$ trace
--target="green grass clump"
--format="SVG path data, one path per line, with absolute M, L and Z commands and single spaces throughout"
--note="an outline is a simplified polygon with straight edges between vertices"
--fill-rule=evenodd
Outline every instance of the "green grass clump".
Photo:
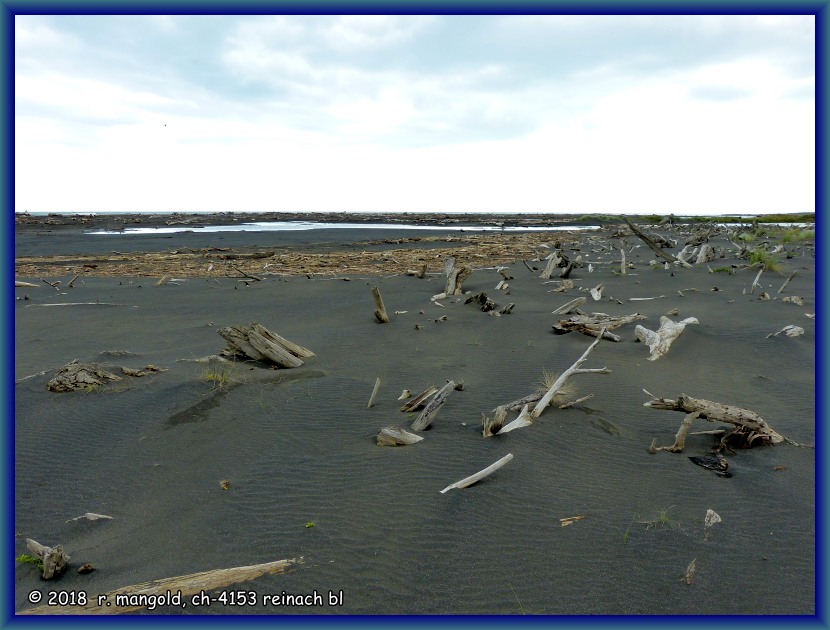
M 17 563 L 18 562 L 27 564 L 31 564 L 37 567 L 42 571 L 44 566 L 42 558 L 34 556 L 27 554 L 23 554 L 16 558 Z
M 781 237 L 783 242 L 786 243 L 806 241 L 815 239 L 815 230 L 811 230 L 792 228 L 784 231 Z
M 712 273 L 731 273 L 731 268 L 727 266 L 723 266 L 721 267 L 717 267 L 713 269 L 712 268 Z
M 222 390 L 227 390 L 232 382 L 236 382 L 232 368 L 227 365 L 212 365 L 199 375 L 199 379 L 211 383 L 213 387 Z
M 777 256 L 764 250 L 758 249 L 751 252 L 748 259 L 751 264 L 760 264 L 764 270 L 776 272 L 781 270 L 781 265 Z
M 743 232 L 737 236 L 737 240 L 746 243 L 754 242 L 757 238 L 755 234 L 751 232 Z

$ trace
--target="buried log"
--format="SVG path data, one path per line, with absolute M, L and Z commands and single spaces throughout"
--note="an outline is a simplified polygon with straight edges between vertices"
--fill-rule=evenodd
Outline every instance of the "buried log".
M 607 331 L 609 331 L 637 321 L 648 319 L 643 315 L 636 313 L 629 315 L 616 317 L 601 313 L 574 315 L 553 325 L 554 333 L 559 334 L 565 334 L 573 331 L 580 332 L 589 336 L 598 337 L 602 332 L 603 338 L 617 342 L 621 340 L 618 336 Z
M 87 604 L 72 606 L 55 606 L 43 605 L 21 611 L 16 614 L 27 615 L 49 615 L 58 614 L 97 615 L 120 614 L 158 605 L 181 605 L 172 599 L 176 597 L 183 603 L 185 597 L 226 588 L 231 585 L 252 580 L 265 575 L 285 573 L 304 563 L 303 557 L 299 557 L 253 565 L 213 570 L 156 580 L 128 586 L 103 594 L 87 597 Z
M 393 446 L 410 445 L 418 442 L 424 439 L 423 437 L 407 431 L 400 427 L 394 426 L 387 426 L 380 430 L 376 438 L 377 446 Z
M 456 383 L 451 380 L 439 390 L 425 407 L 421 413 L 411 425 L 411 429 L 417 431 L 423 431 L 431 424 L 435 416 L 446 401 L 447 396 L 456 388 Z
M 56 392 L 63 392 L 81 390 L 88 391 L 104 384 L 106 380 L 115 381 L 122 381 L 122 378 L 105 370 L 98 366 L 82 363 L 75 360 L 56 371 L 54 377 L 47 383 L 47 389 Z
M 489 312 L 496 308 L 496 304 L 493 300 L 489 298 L 485 292 L 482 292 L 475 295 L 473 295 L 467 298 L 464 303 L 467 304 L 475 302 L 479 305 L 480 310 L 483 312 Z
M 49 547 L 31 539 L 27 538 L 26 541 L 28 549 L 43 561 L 43 572 L 42 576 L 44 580 L 48 580 L 52 579 L 63 572 L 66 568 L 70 557 L 63 551 L 63 547 L 59 544 L 54 547 Z
M 491 474 L 512 460 L 513 456 L 511 452 L 486 468 L 472 475 L 450 485 L 439 492 L 443 494 L 452 489 L 460 489 L 465 488 L 473 484 Z
M 533 418 L 537 418 L 551 402 L 554 397 L 565 385 L 569 377 L 575 374 L 592 373 L 611 373 L 606 367 L 595 369 L 584 369 L 580 367 L 593 349 L 597 345 L 605 332 L 604 328 L 597 336 L 596 340 L 590 345 L 579 359 L 559 376 L 549 389 L 541 398 L 535 406 L 531 414 Z
M 745 443 L 750 446 L 757 440 L 766 443 L 776 444 L 788 440 L 772 429 L 760 415 L 753 411 L 731 405 L 723 404 L 703 399 L 698 399 L 682 394 L 676 400 L 661 398 L 656 398 L 643 405 L 655 409 L 682 411 L 687 414 L 672 446 L 659 448 L 656 450 L 669 450 L 673 452 L 680 452 L 683 447 L 684 441 L 693 421 L 698 417 L 713 422 L 717 421 L 729 423 L 744 431 Z
M 665 253 L 656 242 L 640 230 L 626 217 L 622 217 L 625 222 L 634 234 L 644 242 L 660 257 L 669 262 L 682 262 L 685 266 L 690 267 L 691 265 L 682 261 L 678 261 L 674 256 Z
M 660 327 L 656 332 L 639 325 L 635 327 L 635 334 L 638 340 L 645 343 L 649 347 L 650 353 L 648 360 L 653 361 L 658 359 L 667 354 L 671 345 L 683 331 L 688 324 L 699 324 L 698 320 L 694 317 L 690 317 L 678 322 L 674 322 L 666 316 L 661 316 L 660 321 Z
M 378 287 L 373 285 L 372 290 L 372 294 L 374 299 L 375 305 L 374 315 L 379 323 L 389 323 L 389 318 L 387 313 Z
M 255 322 L 248 326 L 240 325 L 221 328 L 216 332 L 228 342 L 228 346 L 221 352 L 222 355 L 232 357 L 243 357 L 256 361 L 269 361 L 283 368 L 295 368 L 303 365 L 304 361 L 300 357 L 314 356 L 313 352 L 288 340 L 270 331 L 260 324 Z

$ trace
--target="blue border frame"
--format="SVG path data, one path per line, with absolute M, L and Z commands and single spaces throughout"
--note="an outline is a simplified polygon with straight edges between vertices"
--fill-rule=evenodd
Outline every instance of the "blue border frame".
M 827 242 L 826 224 L 827 130 L 826 34 L 830 25 L 830 0 L 798 0 L 786 3 L 745 0 L 684 2 L 607 0 L 527 1 L 505 4 L 497 1 L 457 0 L 449 2 L 422 0 L 401 2 L 330 0 L 287 1 L 269 0 L 211 1 L 113 0 L 0 0 L 0 40 L 2 47 L 2 123 L 0 129 L 3 167 L 0 174 L 3 207 L 1 232 L 5 262 L 3 333 L 0 348 L 5 375 L 14 375 L 14 261 L 7 255 L 14 250 L 14 16 L 18 14 L 267 14 L 383 13 L 402 14 L 513 14 L 536 13 L 573 14 L 811 14 L 816 16 L 816 206 L 817 252 L 816 343 L 818 351 L 816 374 L 816 614 L 812 616 L 756 617 L 707 616 L 703 617 L 512 617 L 456 616 L 416 617 L 230 617 L 176 617 L 175 624 L 277 623 L 281 626 L 321 627 L 333 625 L 423 625 L 468 623 L 477 626 L 512 624 L 589 627 L 593 625 L 688 625 L 705 623 L 708 628 L 746 623 L 755 626 L 828 626 L 827 579 L 827 545 L 823 535 L 828 527 L 825 479 L 828 465 L 823 457 L 828 436 L 821 420 L 827 418 L 825 357 L 827 334 L 823 324 L 826 313 L 827 255 L 822 246 Z M 13 382 L 6 381 L 2 390 L 2 407 L 5 412 L 2 434 L 2 480 L 0 498 L 3 507 L 0 582 L 0 624 L 34 626 L 55 624 L 54 618 L 15 617 L 13 612 L 14 590 L 14 409 Z M 167 623 L 168 616 L 117 617 L 117 623 Z M 59 623 L 101 624 L 114 623 L 112 618 L 62 617 Z

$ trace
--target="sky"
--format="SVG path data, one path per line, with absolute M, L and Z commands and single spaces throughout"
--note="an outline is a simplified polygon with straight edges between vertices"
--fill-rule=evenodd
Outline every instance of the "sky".
M 420 212 L 753 214 L 815 211 L 815 18 L 811 16 L 632 15 L 394 16 L 47 16 L 14 16 L 15 212 L 283 211 Z

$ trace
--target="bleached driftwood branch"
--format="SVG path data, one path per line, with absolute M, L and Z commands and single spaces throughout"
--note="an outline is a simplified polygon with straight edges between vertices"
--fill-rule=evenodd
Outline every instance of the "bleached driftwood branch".
M 553 398 L 564 385 L 570 376 L 575 374 L 592 373 L 611 373 L 607 368 L 591 369 L 582 369 L 581 366 L 595 346 L 599 343 L 600 339 L 605 332 L 604 328 L 592 344 L 586 350 L 583 354 L 572 366 L 565 370 L 542 397 L 538 402 L 531 413 L 533 418 L 537 418 L 550 403 Z
M 376 438 L 377 446 L 388 446 L 411 445 L 424 439 L 423 437 L 409 432 L 400 427 L 394 426 L 387 426 L 380 430 Z
M 53 548 L 42 544 L 32 539 L 27 538 L 26 541 L 28 550 L 43 560 L 43 572 L 42 576 L 44 580 L 48 580 L 52 579 L 61 573 L 66 569 L 70 557 L 63 550 L 62 544 L 57 545 Z
M 451 380 L 438 391 L 426 406 L 418 417 L 411 425 L 411 429 L 417 431 L 423 431 L 431 424 L 434 417 L 446 401 L 447 396 L 451 393 L 456 386 L 455 382 Z
M 450 485 L 440 491 L 442 494 L 447 492 L 452 489 L 460 489 L 465 488 L 473 484 L 494 472 L 512 460 L 513 456 L 511 452 L 484 469 L 472 475 Z
M 378 287 L 373 285 L 372 292 L 375 304 L 374 314 L 379 323 L 389 323 L 389 318 L 387 313 Z
M 643 315 L 636 313 L 629 315 L 616 317 L 603 313 L 591 313 L 574 315 L 553 325 L 554 333 L 563 334 L 573 331 L 596 337 L 602 330 L 603 338 L 617 342 L 621 340 L 619 336 L 611 333 L 609 331 L 634 322 L 646 319 Z
M 635 334 L 638 340 L 645 343 L 649 347 L 650 353 L 648 360 L 653 361 L 659 359 L 667 353 L 671 345 L 683 331 L 688 324 L 699 324 L 698 320 L 694 317 L 690 317 L 678 322 L 674 322 L 666 316 L 661 316 L 660 321 L 660 327 L 656 332 L 639 325 L 635 326 Z

